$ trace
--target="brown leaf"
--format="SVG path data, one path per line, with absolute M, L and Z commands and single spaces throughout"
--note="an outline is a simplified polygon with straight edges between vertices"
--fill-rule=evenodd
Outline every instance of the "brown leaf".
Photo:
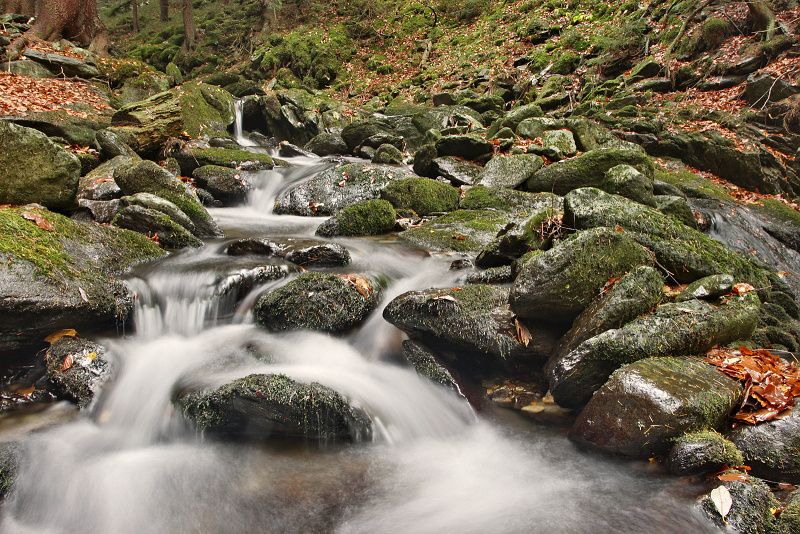
M 65 337 L 77 337 L 77 332 L 73 329 L 64 329 L 49 335 L 44 339 L 44 341 L 52 344 L 61 339 Z
M 516 318 L 514 319 L 518 339 L 520 343 L 525 345 L 527 347 L 532 339 L 532 337 L 528 328 Z
M 37 226 L 43 230 L 48 231 L 53 231 L 54 229 L 51 223 L 39 213 L 31 211 L 24 211 L 20 213 L 21 217 L 27 220 L 34 222 Z
M 743 294 L 755 290 L 754 286 L 750 284 L 746 283 L 738 283 L 733 286 L 733 292 L 739 294 Z
M 61 370 L 62 372 L 66 371 L 72 367 L 74 363 L 72 356 L 73 355 L 67 355 L 65 359 L 64 360 Z
M 22 389 L 16 391 L 17 394 L 24 396 L 29 399 L 35 390 L 35 386 L 31 385 L 30 387 Z
M 369 298 L 369 296 L 373 291 L 365 277 L 359 275 L 353 274 L 341 274 L 336 276 L 338 276 L 349 283 L 365 298 Z
M 741 481 L 748 482 L 750 479 L 745 475 L 741 473 L 727 473 L 725 474 L 719 475 L 715 477 L 721 481 Z

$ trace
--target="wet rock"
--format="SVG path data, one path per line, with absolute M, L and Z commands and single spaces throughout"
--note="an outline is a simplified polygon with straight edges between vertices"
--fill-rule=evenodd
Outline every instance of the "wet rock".
M 371 159 L 373 163 L 380 164 L 402 164 L 404 159 L 402 152 L 394 146 L 385 142 L 379 146 Z
M 145 100 L 124 106 L 113 115 L 110 130 L 116 134 L 137 153 L 145 157 L 157 157 L 165 143 L 171 139 L 178 139 L 184 131 L 195 140 L 205 135 L 212 137 L 228 137 L 227 128 L 234 120 L 233 96 L 219 87 L 191 82 L 153 96 Z
M 93 170 L 79 179 L 77 194 L 77 199 L 100 200 L 109 200 L 119 198 L 124 195 L 121 190 L 114 180 L 113 175 L 116 170 L 129 166 L 141 159 L 137 156 L 135 157 L 124 156 L 117 156 L 112 159 L 103 163 Z
M 100 130 L 95 135 L 96 143 L 101 154 L 106 160 L 110 160 L 119 156 L 123 156 L 128 158 L 132 158 L 136 160 L 140 159 L 138 155 L 114 132 L 107 130 Z
M 284 257 L 285 260 L 304 267 L 334 267 L 345 266 L 349 264 L 351 260 L 350 252 L 341 245 L 333 243 L 323 243 L 321 244 L 295 248 L 289 248 Z
M 676 298 L 676 302 L 683 302 L 689 300 L 701 298 L 702 299 L 715 299 L 731 292 L 734 284 L 734 278 L 732 275 L 724 274 L 722 275 L 714 275 L 697 280 L 688 285 Z
M 459 190 L 449 185 L 426 178 L 418 177 L 410 177 L 392 181 L 380 191 L 381 198 L 390 202 L 396 210 L 410 209 L 417 215 L 423 216 L 431 213 L 452 211 L 458 208 L 460 194 Z
M 737 532 L 763 534 L 776 532 L 777 519 L 772 510 L 781 508 L 780 504 L 774 497 L 769 487 L 761 480 L 751 477 L 746 481 L 729 481 L 721 482 L 720 485 L 726 488 L 730 494 L 733 503 L 724 520 L 709 495 L 702 498 L 699 505 L 701 511 L 719 527 L 725 529 L 733 529 Z
M 423 344 L 417 341 L 408 339 L 403 341 L 402 346 L 404 355 L 412 365 L 419 375 L 450 389 L 455 392 L 459 392 L 459 388 L 454 378 L 448 369 L 437 361 L 436 353 L 432 351 Z
M 473 161 L 479 161 L 491 155 L 493 150 L 492 144 L 488 141 L 479 136 L 471 134 L 465 135 L 447 135 L 437 140 L 435 145 L 437 152 L 440 157 L 444 157 L 449 156 L 458 157 Z
M 494 156 L 486 165 L 482 175 L 476 184 L 486 187 L 513 189 L 524 183 L 540 169 L 543 167 L 543 161 L 541 157 L 532 155 L 510 155 L 508 156 Z
M 42 65 L 54 74 L 59 76 L 78 77 L 88 79 L 101 75 L 97 68 L 84 61 L 79 59 L 58 54 L 51 54 L 30 48 L 27 48 L 23 53 L 24 56 Z
M 658 210 L 691 228 L 697 230 L 698 226 L 696 218 L 687 200 L 682 196 L 660 195 L 654 195 L 655 206 Z
M 198 237 L 216 237 L 224 235 L 211 216 L 202 205 L 196 195 L 191 191 L 177 178 L 154 162 L 145 160 L 126 167 L 117 168 L 114 172 L 114 180 L 126 196 L 138 193 L 150 193 L 169 201 L 176 205 L 181 211 L 187 215 L 195 226 L 194 234 Z
M 158 210 L 137 205 L 129 205 L 119 211 L 111 222 L 112 225 L 125 229 L 134 231 L 149 237 L 156 236 L 160 245 L 168 249 L 179 249 L 187 247 L 200 247 L 204 244 L 189 231 L 163 212 Z
M 605 331 L 621 327 L 637 317 L 646 313 L 659 303 L 663 296 L 663 277 L 655 268 L 647 266 L 638 266 L 620 278 L 612 287 L 596 298 L 578 315 L 569 331 L 562 337 L 555 352 L 557 356 L 566 355 L 585 341 Z
M 627 148 L 602 148 L 583 153 L 579 156 L 552 164 L 541 169 L 525 182 L 521 189 L 536 192 L 550 192 L 563 195 L 575 189 L 583 187 L 597 187 L 605 181 L 605 174 L 609 169 L 623 164 L 632 166 L 651 180 L 654 172 L 653 164 L 644 152 Z
M 374 199 L 364 201 L 345 207 L 320 225 L 316 231 L 316 235 L 327 237 L 345 236 L 380 235 L 394 230 L 396 214 L 391 204 L 387 200 Z
M 276 214 L 314 215 L 323 216 L 332 215 L 347 206 L 366 200 L 376 199 L 380 196 L 380 192 L 390 181 L 406 177 L 407 173 L 401 169 L 389 166 L 359 163 L 344 165 L 324 171 L 308 181 L 285 192 L 278 197 L 274 209 Z
M 476 265 L 481 268 L 496 267 L 510 264 L 516 259 L 533 250 L 544 250 L 552 247 L 551 222 L 562 215 L 548 208 L 538 210 L 528 219 L 522 223 L 510 222 L 503 228 L 491 242 L 481 250 L 475 261 Z
M 223 206 L 230 206 L 244 203 L 253 185 L 244 177 L 241 172 L 234 169 L 212 165 L 207 165 L 195 169 L 192 175 L 200 186 L 213 195 L 215 199 L 221 201 Z
M 376 306 L 382 288 L 375 279 L 358 275 L 335 275 L 310 272 L 302 274 L 287 284 L 259 297 L 254 308 L 256 322 L 270 330 L 283 330 L 308 329 L 333 333 L 342 333 L 357 327 Z
M 529 328 L 531 339 L 527 346 L 518 340 L 514 319 L 514 315 L 508 307 L 508 289 L 486 285 L 474 285 L 461 288 L 412 291 L 399 296 L 389 303 L 382 314 L 387 321 L 409 334 L 412 339 L 417 339 L 432 348 L 457 349 L 456 366 L 462 371 L 469 370 L 479 373 L 490 373 L 519 362 L 541 362 L 552 352 L 559 333 L 556 329 L 530 324 Z
M 0 120 L 0 204 L 20 205 L 37 203 L 54 210 L 65 210 L 74 206 L 76 193 L 81 170 L 81 164 L 78 158 L 60 146 L 52 142 L 41 132 Z
M 55 392 L 76 402 L 83 409 L 87 408 L 102 389 L 106 382 L 110 380 L 114 371 L 113 363 L 104 347 L 93 342 L 75 338 L 65 337 L 53 343 L 45 354 L 48 378 L 53 385 Z
M 120 199 L 114 199 L 106 201 L 100 200 L 93 200 L 79 199 L 78 202 L 79 207 L 89 211 L 90 216 L 90 220 L 103 224 L 109 224 L 117 214 L 120 209 Z
M 299 156 L 306 157 L 314 157 L 314 153 L 303 149 L 286 141 L 281 141 L 278 146 L 279 148 L 279 155 L 283 157 L 295 157 Z
M 310 151 L 319 156 L 340 155 L 350 154 L 350 150 L 342 137 L 336 133 L 323 132 L 313 138 L 305 145 L 305 149 Z
M 436 157 L 433 161 L 434 175 L 443 177 L 448 180 L 454 185 L 471 185 L 480 179 L 484 169 L 482 166 L 472 161 L 462 159 L 454 157 Z
M 732 297 L 720 306 L 714 306 L 704 301 L 696 300 L 680 303 L 661 304 L 653 313 L 641 316 L 618 329 L 609 330 L 589 339 L 564 356 L 557 356 L 546 363 L 545 372 L 549 380 L 551 393 L 558 404 L 565 407 L 578 407 L 586 404 L 614 371 L 623 365 L 649 357 L 700 354 L 717 344 L 724 345 L 736 340 L 749 338 L 755 329 L 759 307 L 758 297 L 749 293 L 739 297 Z
M 214 294 L 222 297 L 226 297 L 236 303 L 246 296 L 252 289 L 258 285 L 284 278 L 289 275 L 290 269 L 284 265 L 260 265 L 256 267 L 241 269 L 217 277 L 215 284 Z M 295 268 L 291 271 L 296 272 L 300 270 Z
M 0 498 L 4 498 L 10 493 L 17 481 L 19 468 L 22 461 L 25 449 L 23 445 L 19 442 L 4 442 L 0 444 Z
M 169 152 L 179 163 L 181 171 L 184 175 L 190 175 L 199 167 L 211 165 L 231 168 L 237 170 L 254 171 L 274 168 L 275 160 L 267 154 L 250 152 L 245 150 L 231 148 L 203 147 L 185 147 Z
M 787 533 L 800 532 L 800 491 L 795 490 L 791 495 L 786 506 L 783 509 L 778 519 L 778 531 L 782 533 Z
M 284 375 L 252 374 L 219 387 L 197 391 L 179 397 L 174 401 L 188 418 L 194 421 L 201 430 L 220 437 L 253 440 L 296 438 L 318 441 L 322 444 L 331 441 L 368 441 L 372 435 L 372 424 L 369 416 L 361 409 L 349 403 L 347 399 L 333 390 L 318 383 L 305 384 L 294 380 Z
M 760 423 L 756 425 L 741 425 L 729 433 L 728 437 L 741 451 L 745 460 L 745 464 L 751 467 L 751 474 L 768 480 L 788 482 L 794 484 L 800 483 L 800 406 L 793 406 L 789 417 Z
M 112 227 L 75 222 L 65 217 L 40 209 L 0 209 L 0 234 L 14 237 L 6 243 L 0 265 L 0 283 L 5 298 L 0 299 L 0 355 L 4 356 L 43 349 L 45 337 L 60 329 L 73 328 L 82 334 L 114 327 L 125 322 L 133 311 L 133 297 L 131 291 L 112 275 L 118 275 L 136 263 L 163 256 L 164 252 L 156 245 L 141 235 Z M 20 216 L 29 211 L 29 217 L 42 217 L 53 226 L 53 231 L 47 231 Z
M 718 472 L 725 466 L 740 466 L 745 464 L 741 453 L 733 443 L 714 430 L 701 430 L 694 432 L 690 432 L 678 438 L 669 453 L 668 460 L 669 472 L 675 476 L 684 477 Z
M 736 380 L 728 377 L 709 364 L 689 358 L 647 358 L 621 368 L 612 374 L 607 383 L 597 391 L 579 415 L 569 433 L 569 438 L 581 445 L 612 453 L 616 453 L 638 458 L 645 458 L 668 453 L 674 439 L 689 431 L 720 427 L 741 402 L 743 388 Z M 619 406 L 624 406 L 624 411 L 619 411 Z
M 600 291 L 609 279 L 619 276 L 640 265 L 653 264 L 649 252 L 628 236 L 607 228 L 598 228 L 588 232 L 582 232 L 534 258 L 521 269 L 512 288 L 509 299 L 513 311 L 521 317 L 536 318 L 553 323 L 571 323 Z
M 459 209 L 437 217 L 417 227 L 404 231 L 400 236 L 413 243 L 429 249 L 444 251 L 465 252 L 477 252 L 490 243 L 494 238 L 507 224 L 507 217 L 503 214 L 486 210 Z
M 135 195 L 123 197 L 119 200 L 121 208 L 132 206 L 139 206 L 158 211 L 166 215 L 174 222 L 186 229 L 190 234 L 196 230 L 194 225 L 185 213 L 184 213 L 172 203 L 157 196 L 149 193 L 138 193 Z
M 583 188 L 571 192 L 565 196 L 564 219 L 576 228 L 581 229 L 603 226 L 622 229 L 624 233 L 655 253 L 657 262 L 683 284 L 707 276 L 717 274 L 731 274 L 739 281 L 746 281 L 757 287 L 768 285 L 764 273 L 764 269 L 747 258 L 736 254 L 721 243 L 684 225 L 654 209 L 594 188 Z
M 597 187 L 609 193 L 625 197 L 641 204 L 656 208 L 656 204 L 653 193 L 652 179 L 635 168 L 626 164 L 613 167 L 604 174 L 604 179 Z
M 281 256 L 284 250 L 284 246 L 271 241 L 265 238 L 250 237 L 252 238 L 243 238 L 233 241 L 225 248 L 225 252 L 230 255 L 237 256 L 250 255 L 277 256 Z
M 506 265 L 502 266 L 489 268 L 468 274 L 464 281 L 468 284 L 501 284 L 512 283 L 515 277 L 510 265 Z

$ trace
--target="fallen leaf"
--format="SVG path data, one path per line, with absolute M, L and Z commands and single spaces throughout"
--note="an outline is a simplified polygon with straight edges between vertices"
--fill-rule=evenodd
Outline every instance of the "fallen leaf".
M 37 226 L 43 230 L 48 231 L 53 231 L 54 229 L 51 223 L 39 213 L 31 211 L 22 211 L 20 214 L 21 217 L 27 220 L 34 222 Z
M 44 341 L 52 344 L 61 339 L 65 337 L 77 337 L 77 332 L 73 329 L 64 329 L 49 335 L 44 339 Z
M 18 390 L 16 393 L 20 395 L 27 397 L 25 398 L 30 398 L 30 397 L 35 390 L 35 386 L 31 385 L 30 387 L 23 389 Z
M 88 296 L 87 295 L 84 290 L 80 287 L 78 287 L 78 290 L 81 297 L 83 301 L 88 302 L 89 302 Z
M 750 479 L 745 475 L 741 473 L 725 473 L 727 474 L 718 475 L 717 478 L 721 481 L 745 481 L 746 483 Z
M 373 291 L 368 282 L 363 276 L 352 274 L 341 274 L 336 276 L 338 276 L 349 283 L 365 298 L 369 298 L 369 295 L 373 293 Z
M 91 352 L 87 354 L 86 357 L 89 361 L 92 361 L 97 358 L 97 353 L 95 352 Z
M 750 284 L 746 283 L 738 283 L 733 286 L 733 292 L 739 294 L 743 294 L 755 290 L 755 287 Z
M 731 495 L 727 488 L 723 486 L 719 486 L 710 492 L 710 497 L 716 508 L 723 520 L 729 513 L 733 503 Z
M 72 356 L 73 355 L 67 355 L 65 359 L 64 360 L 61 371 L 63 372 L 66 371 L 72 367 L 74 363 Z
M 457 304 L 457 299 L 456 299 L 450 295 L 443 294 L 432 297 L 432 300 L 443 300 L 447 301 L 456 302 Z
M 523 324 L 515 317 L 515 324 L 517 335 L 519 342 L 527 347 L 532 339 L 530 332 L 527 327 Z

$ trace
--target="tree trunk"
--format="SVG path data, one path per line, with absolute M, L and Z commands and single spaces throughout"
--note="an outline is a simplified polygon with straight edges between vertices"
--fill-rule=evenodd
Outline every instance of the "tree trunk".
M 11 13 L 32 16 L 35 14 L 35 0 L 0 0 L 0 12 L 5 13 Z
M 132 25 L 132 29 L 134 33 L 139 33 L 138 14 L 138 0 L 132 0 L 131 4 L 132 6 L 132 16 L 133 20 Z
M 777 29 L 777 25 L 774 13 L 766 0 L 746 0 L 749 11 L 749 17 L 753 22 L 753 30 L 759 33 L 762 40 L 767 41 L 771 40 L 775 36 Z
M 160 0 L 160 22 L 167 22 L 169 19 L 169 4 L 168 0 Z
M 108 33 L 98 14 L 96 0 L 32 0 L 36 19 L 34 23 L 28 31 L 10 45 L 8 49 L 9 59 L 14 60 L 18 58 L 30 38 L 34 38 L 49 41 L 55 41 L 64 38 L 84 46 L 88 45 L 90 50 L 103 57 L 108 57 Z M 7 12 L 22 8 L 30 7 L 31 0 L 0 0 L 0 10 Z
M 183 51 L 190 52 L 195 49 L 196 32 L 193 14 L 192 0 L 183 0 L 183 13 L 184 35 Z

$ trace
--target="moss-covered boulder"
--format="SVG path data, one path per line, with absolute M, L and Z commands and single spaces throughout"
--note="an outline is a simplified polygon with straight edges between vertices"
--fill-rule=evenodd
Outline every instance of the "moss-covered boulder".
M 731 298 L 717 306 L 698 300 L 678 304 L 674 303 L 662 304 L 653 313 L 642 316 L 617 329 L 609 330 L 589 339 L 567 354 L 553 358 L 547 364 L 545 370 L 553 397 L 559 405 L 572 408 L 586 404 L 614 371 L 623 365 L 651 357 L 699 354 L 718 344 L 722 345 L 737 340 L 750 338 L 755 328 L 759 309 L 758 298 L 751 293 Z
M 640 265 L 653 264 L 649 251 L 624 234 L 608 228 L 598 228 L 588 232 L 582 232 L 539 255 L 523 266 L 516 279 L 509 297 L 512 310 L 521 317 L 536 318 L 549 322 L 569 324 L 591 301 L 611 278 L 617 277 Z
M 388 143 L 384 143 L 379 145 L 371 159 L 373 163 L 380 164 L 393 164 L 398 165 L 403 163 L 404 159 L 403 153 L 396 147 Z
M 448 180 L 454 185 L 471 185 L 477 182 L 483 173 L 484 167 L 472 161 L 461 158 L 450 156 L 434 158 L 431 163 L 432 171 L 425 176 L 436 177 L 440 176 Z
M 523 184 L 522 189 L 535 192 L 551 192 L 562 195 L 582 187 L 599 187 L 606 179 L 605 174 L 609 169 L 623 164 L 630 165 L 646 176 L 652 181 L 654 170 L 653 165 L 646 153 L 639 149 L 627 148 L 600 148 L 582 154 L 576 157 L 549 165 L 538 171 Z
M 298 438 L 321 444 L 332 441 L 366 441 L 372 438 L 372 421 L 365 411 L 349 403 L 345 397 L 333 390 L 318 383 L 305 384 L 294 380 L 284 375 L 268 374 L 253 374 L 218 387 L 201 390 L 178 396 L 174 401 L 186 417 L 195 422 L 198 428 L 212 435 L 225 438 L 256 440 Z
M 539 211 L 548 209 L 554 212 L 563 212 L 563 198 L 557 195 L 546 193 L 532 193 L 503 188 L 490 188 L 478 186 L 468 189 L 460 204 L 460 209 L 471 210 L 487 209 L 508 214 L 515 220 L 522 221 L 527 220 L 530 216 Z
M 145 100 L 127 105 L 118 110 L 112 117 L 112 126 L 108 129 L 115 133 L 139 154 L 145 157 L 156 157 L 168 139 L 178 139 L 184 132 L 192 138 L 209 137 L 228 137 L 227 128 L 234 120 L 233 96 L 219 87 L 198 83 L 188 83 L 181 86 L 155 95 Z
M 721 275 L 712 275 L 695 281 L 690 284 L 675 298 L 676 302 L 681 302 L 698 298 L 707 299 L 715 299 L 723 296 L 731 292 L 735 281 L 732 275 L 725 274 Z
M 378 281 L 370 277 L 352 274 L 336 275 L 311 272 L 302 274 L 282 287 L 273 290 L 259 297 L 254 308 L 255 322 L 271 330 L 279 331 L 284 330 L 307 329 L 333 333 L 342 333 L 352 329 L 359 325 L 375 307 L 382 289 Z
M 681 196 L 671 195 L 654 195 L 653 199 L 655 203 L 655 207 L 664 214 L 672 217 L 679 222 L 693 229 L 699 229 L 695 215 L 686 199 Z
M 221 202 L 223 206 L 229 206 L 243 203 L 246 199 L 248 194 L 252 188 L 251 183 L 243 176 L 242 172 L 235 169 L 213 165 L 205 165 L 194 170 L 192 175 L 200 186 Z
M 158 196 L 148 193 L 138 193 L 131 196 L 126 196 L 119 199 L 119 204 L 121 208 L 132 206 L 139 206 L 161 212 L 170 218 L 175 223 L 181 226 L 191 234 L 195 233 L 195 228 L 194 224 L 185 213 L 180 210 L 176 205 Z
M 380 199 L 373 199 L 360 202 L 344 208 L 317 228 L 316 234 L 324 237 L 378 235 L 393 231 L 396 216 L 393 207 L 388 201 Z
M 577 155 L 577 146 L 573 135 L 571 131 L 567 129 L 558 129 L 556 130 L 549 130 L 545 131 L 542 137 L 542 145 L 544 149 L 550 149 L 554 150 L 563 157 L 571 157 Z
M 472 252 L 476 253 L 491 242 L 500 230 L 504 228 L 508 221 L 508 217 L 504 214 L 485 210 L 468 210 L 460 209 L 433 219 L 418 227 L 407 230 L 401 234 L 401 237 L 417 245 L 439 251 Z
M 329 132 L 323 132 L 313 138 L 306 144 L 304 148 L 319 156 L 342 155 L 350 153 L 347 145 L 341 135 Z
M 488 245 L 483 248 L 475 259 L 475 265 L 482 268 L 488 268 L 509 265 L 516 259 L 533 250 L 545 250 L 551 248 L 553 239 L 553 233 L 557 234 L 562 214 L 547 207 L 535 211 L 533 215 L 523 222 L 509 222 Z
M 141 159 L 137 157 L 133 157 L 121 155 L 113 158 L 101 164 L 93 170 L 80 178 L 77 193 L 77 199 L 98 200 L 111 200 L 116 198 L 120 198 L 123 194 L 119 187 L 113 179 L 114 172 L 120 168 L 129 166 Z
M 3 120 L 0 124 L 0 204 L 24 205 L 30 203 L 37 203 L 53 210 L 65 210 L 75 205 L 78 183 L 81 172 L 81 163 L 77 157 L 52 141 L 44 134 L 31 128 L 22 127 Z
M 459 190 L 449 185 L 426 178 L 418 177 L 410 177 L 392 181 L 380 191 L 381 198 L 390 202 L 394 208 L 399 210 L 406 209 L 411 210 L 417 214 L 422 216 L 437 212 L 449 212 L 458 208 L 460 194 Z
M 379 198 L 381 190 L 391 181 L 406 177 L 409 173 L 399 168 L 390 166 L 359 163 L 352 163 L 329 169 L 320 173 L 306 182 L 286 191 L 279 196 L 273 211 L 278 214 L 290 214 L 310 216 L 325 216 L 332 215 L 346 207 L 361 201 Z
M 656 259 L 662 268 L 670 272 L 678 281 L 687 283 L 706 276 L 717 274 L 732 274 L 739 281 L 746 281 L 759 288 L 769 285 L 764 274 L 764 269 L 748 258 L 738 255 L 724 245 L 656 210 L 618 196 L 609 194 L 594 188 L 583 188 L 571 192 L 565 196 L 565 219 L 576 228 L 581 229 L 603 226 L 621 229 L 626 234 L 655 253 Z
M 559 331 L 551 328 L 537 328 L 531 322 L 531 339 L 527 345 L 520 342 L 516 334 L 514 315 L 508 307 L 508 289 L 489 285 L 472 285 L 459 288 L 414 291 L 402 294 L 389 303 L 384 310 L 383 316 L 389 322 L 430 347 L 454 351 L 458 354 L 455 365 L 462 373 L 469 370 L 479 373 L 487 373 L 511 366 L 512 362 L 541 362 L 548 357 L 555 345 Z
M 486 165 L 482 175 L 476 184 L 484 187 L 513 189 L 524 183 L 543 166 L 543 159 L 539 156 L 526 154 L 524 155 L 494 156 Z
M 94 342 L 70 337 L 64 337 L 51 345 L 44 354 L 48 379 L 52 383 L 56 393 L 75 402 L 82 408 L 87 408 L 112 376 L 114 370 L 112 361 L 104 347 Z
M 351 256 L 348 250 L 344 247 L 335 243 L 327 243 L 307 244 L 302 242 L 295 245 L 288 245 L 286 251 L 284 258 L 287 261 L 305 267 L 339 267 L 348 265 L 351 260 Z
M 436 353 L 423 344 L 418 341 L 409 339 L 402 342 L 403 353 L 419 375 L 428 379 L 435 383 L 450 389 L 455 392 L 460 392 L 458 384 L 450 371 L 443 365 L 439 363 Z
M 736 532 L 752 534 L 775 534 L 778 521 L 774 511 L 781 509 L 781 504 L 777 501 L 768 485 L 763 481 L 754 477 L 745 476 L 744 480 L 724 481 L 718 485 L 727 489 L 732 501 L 732 505 L 727 515 L 723 518 L 710 495 L 703 496 L 699 504 L 700 510 L 719 527 L 723 529 L 732 529 Z
M 203 245 L 202 241 L 162 211 L 138 205 L 130 205 L 120 210 L 112 220 L 111 224 L 117 227 L 137 232 L 151 238 L 155 238 L 160 245 L 167 249 L 179 249 L 187 247 L 199 247 Z
M 274 159 L 267 154 L 251 152 L 233 148 L 209 147 L 187 147 L 168 153 L 179 162 L 181 172 L 185 175 L 191 175 L 196 168 L 211 165 L 232 168 L 237 170 L 254 171 L 274 168 Z
M 134 232 L 88 223 L 79 223 L 45 210 L 20 208 L 0 210 L 0 235 L 6 236 L 0 242 L 0 284 L 4 289 L 4 297 L 0 303 L 0 356 L 43 347 L 45 337 L 58 330 L 72 328 L 82 333 L 101 330 L 125 323 L 133 310 L 133 296 L 129 289 L 112 275 L 120 274 L 136 263 L 163 256 L 164 252 L 150 240 Z
M 115 107 L 120 107 L 144 100 L 150 97 L 170 89 L 170 81 L 168 76 L 158 73 L 149 71 L 142 73 L 136 77 L 127 79 L 123 85 L 114 91 L 113 98 Z
M 739 382 L 721 373 L 714 367 L 704 362 L 689 358 L 650 358 L 625 366 L 614 372 L 606 384 L 597 391 L 579 415 L 569 433 L 570 439 L 584 446 L 638 458 L 647 458 L 668 453 L 675 439 L 689 431 L 717 428 L 722 425 L 741 402 L 744 390 Z
M 527 119 L 538 117 L 543 117 L 544 113 L 539 105 L 534 103 L 517 107 L 508 112 L 502 119 L 495 122 L 488 129 L 487 134 L 490 138 L 502 129 L 507 127 L 516 132 L 518 126 Z
M 95 135 L 95 141 L 102 157 L 108 161 L 118 156 L 128 156 L 126 157 L 137 159 L 138 155 L 117 135 L 113 132 L 104 129 L 99 131 Z
M 793 406 L 789 417 L 763 422 L 756 425 L 741 425 L 732 431 L 728 437 L 741 451 L 745 460 L 745 464 L 751 467 L 753 475 L 775 481 L 782 481 L 794 484 L 800 483 L 800 407 Z
M 493 153 L 493 145 L 485 139 L 475 134 L 468 134 L 464 135 L 446 135 L 436 141 L 435 145 L 437 152 L 440 157 L 451 156 L 463 158 L 468 160 L 479 161 L 483 159 L 487 159 Z
M 652 176 L 648 176 L 630 165 L 622 164 L 611 168 L 605 173 L 603 181 L 596 186 L 609 193 L 625 197 L 639 203 L 652 207 L 656 207 L 653 191 L 653 181 Z
M 734 444 L 715 430 L 706 429 L 697 431 L 691 431 L 678 438 L 670 450 L 668 458 L 668 470 L 675 476 L 684 477 L 717 472 L 725 466 L 744 466 L 744 459 L 741 453 Z
M 138 193 L 150 193 L 162 198 L 171 202 L 187 215 L 195 226 L 195 235 L 199 237 L 215 237 L 224 235 L 211 216 L 203 206 L 195 194 L 182 182 L 168 171 L 152 161 L 144 160 L 129 166 L 116 169 L 113 178 L 125 195 L 134 195 Z
M 18 479 L 18 472 L 22 461 L 24 457 L 25 448 L 21 443 L 12 441 L 0 443 L 0 498 L 5 498 L 10 492 Z
M 569 331 L 561 339 L 555 352 L 557 356 L 566 355 L 588 339 L 608 330 L 622 327 L 628 322 L 649 311 L 663 299 L 663 288 L 664 280 L 660 272 L 652 267 L 643 265 L 634 268 L 615 282 L 611 288 L 606 290 L 592 301 L 574 321 Z

